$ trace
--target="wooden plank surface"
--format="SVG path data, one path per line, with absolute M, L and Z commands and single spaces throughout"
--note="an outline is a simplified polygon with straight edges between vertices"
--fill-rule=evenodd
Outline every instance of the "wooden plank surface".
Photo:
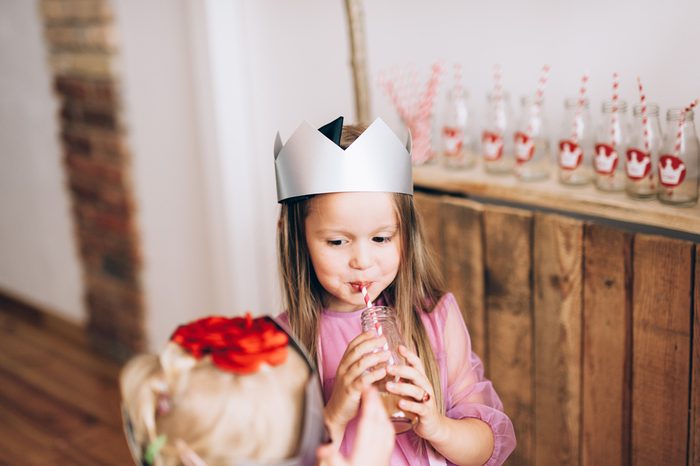
M 693 352 L 691 364 L 692 364 L 692 378 L 690 428 L 690 433 L 688 463 L 690 465 L 696 465 L 700 464 L 700 244 L 696 244 L 695 249 L 694 276 L 694 302 L 693 325 L 693 340 L 692 344 Z
M 584 230 L 584 303 L 583 316 L 582 447 L 581 463 L 585 466 L 596 466 L 606 464 L 629 465 L 630 398 L 631 380 L 631 323 L 632 235 L 621 230 L 589 223 Z
M 468 200 L 449 197 L 445 197 L 441 207 L 444 220 L 443 235 L 445 248 L 451 252 L 443 257 L 446 288 L 454 294 L 461 309 L 471 337 L 473 350 L 481 357 L 487 371 L 490 367 L 486 350 L 486 331 L 484 267 L 483 234 L 483 204 Z
M 123 436 L 119 406 L 118 381 L 119 364 L 93 352 L 85 338 L 72 339 L 68 335 L 75 332 L 56 332 L 52 325 L 44 326 L 44 319 L 28 319 L 20 314 L 8 312 L 5 301 L 0 300 L 0 449 L 1 453 L 0 465 L 88 465 L 105 464 L 123 465 L 133 463 Z
M 579 464 L 580 426 L 582 279 L 583 227 L 581 221 L 555 215 L 537 213 L 535 217 L 534 230 L 534 296 L 535 407 L 536 428 L 535 437 L 535 462 L 538 466 L 555 465 L 559 466 Z
M 691 348 L 690 343 L 693 243 L 660 237 L 637 234 L 634 241 L 633 280 L 633 319 L 632 464 L 637 465 L 661 464 L 668 465 L 684 465 L 687 459 Z
M 521 182 L 513 176 L 497 176 L 486 174 L 480 166 L 470 170 L 450 170 L 438 164 L 432 164 L 413 168 L 413 176 L 416 187 L 490 198 L 515 203 L 558 210 L 564 212 L 576 213 L 693 233 L 700 234 L 700 203 L 688 208 L 676 208 L 662 205 L 657 201 L 636 201 L 627 197 L 624 193 L 604 193 L 597 190 L 592 186 L 567 187 L 558 183 L 556 173 L 551 173 L 549 179 L 538 182 Z
M 489 374 L 504 404 L 504 409 L 513 421 L 518 441 L 517 448 L 508 461 L 509 465 L 534 465 L 533 439 L 535 422 L 533 408 L 534 399 L 533 364 L 533 325 L 531 283 L 532 259 L 531 251 L 532 233 L 532 212 L 516 209 L 486 205 L 483 214 L 486 276 L 486 313 L 488 341 L 487 352 L 489 356 Z
M 443 232 L 441 212 L 442 196 L 417 192 L 414 195 L 414 202 L 417 210 L 422 219 L 422 223 L 426 239 L 428 249 L 432 252 L 437 262 L 439 267 L 442 267 L 444 250 L 443 245 Z

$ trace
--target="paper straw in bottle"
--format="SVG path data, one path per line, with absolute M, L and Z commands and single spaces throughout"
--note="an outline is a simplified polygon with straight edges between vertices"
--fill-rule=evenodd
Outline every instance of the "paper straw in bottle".
M 612 96 L 612 103 L 611 126 L 610 130 L 611 136 L 611 145 L 614 149 L 616 146 L 616 139 L 618 127 L 618 118 L 619 92 L 619 74 L 616 72 L 613 73 Z
M 534 120 L 539 117 L 541 110 L 543 96 L 547 83 L 550 69 L 549 65 L 544 65 L 541 71 L 535 95 L 533 110 L 527 130 L 528 136 L 532 136 Z
M 686 106 L 683 110 L 680 116 L 676 136 L 676 141 L 674 149 L 674 156 L 678 157 L 680 153 L 682 147 L 683 129 L 685 123 L 686 117 L 687 112 L 691 111 L 698 103 L 698 99 L 694 99 L 688 106 Z
M 499 64 L 495 64 L 493 67 L 493 92 L 492 97 L 495 104 L 495 110 L 494 114 L 495 120 L 495 126 L 501 134 L 505 129 L 505 108 L 503 100 L 502 71 Z
M 373 305 L 368 294 L 366 287 L 362 285 L 361 291 L 363 298 L 368 309 L 374 306 Z M 377 336 L 383 336 L 383 329 L 381 323 L 375 320 L 374 325 Z M 388 342 L 386 342 L 382 347 L 383 350 L 388 351 L 389 349 Z M 391 357 L 390 355 L 389 364 L 393 364 L 394 360 L 392 355 Z
M 581 120 L 585 103 L 587 88 L 587 84 L 589 79 L 589 75 L 586 71 L 583 75 L 581 79 L 581 84 L 579 90 L 577 103 L 575 115 L 573 125 L 571 138 L 574 143 L 578 143 L 578 129 L 579 121 Z
M 640 97 L 640 103 L 642 118 L 643 137 L 644 141 L 645 152 L 649 153 L 651 144 L 650 143 L 650 134 L 648 120 L 648 111 L 647 106 L 646 95 L 640 77 L 637 77 L 637 80 Z
M 456 93 L 460 93 L 463 89 L 462 80 L 462 68 L 461 64 L 457 62 L 454 65 L 453 71 L 454 75 L 454 88 Z

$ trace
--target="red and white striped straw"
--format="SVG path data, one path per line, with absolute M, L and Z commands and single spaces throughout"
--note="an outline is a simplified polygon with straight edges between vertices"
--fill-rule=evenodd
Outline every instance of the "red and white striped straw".
M 454 75 L 454 88 L 456 93 L 458 94 L 463 91 L 462 78 L 462 68 L 461 64 L 457 62 L 454 65 L 453 71 Z
M 502 72 L 501 68 L 499 64 L 495 64 L 493 67 L 493 96 L 494 100 L 498 103 L 503 99 L 502 76 Z
M 685 123 L 686 117 L 687 112 L 691 111 L 698 103 L 698 99 L 694 99 L 688 106 L 686 106 L 683 110 L 680 117 L 676 137 L 676 142 L 674 150 L 674 154 L 677 158 L 679 155 L 681 150 L 683 134 L 683 128 Z
M 538 117 L 541 110 L 542 102 L 544 93 L 547 83 L 550 69 L 549 65 L 544 65 L 541 71 L 535 95 L 534 105 L 533 109 L 533 113 L 531 116 L 530 122 L 528 126 L 527 133 L 530 137 L 532 135 L 533 127 L 534 120 Z
M 535 96 L 535 101 L 537 105 L 541 105 L 543 97 L 544 91 L 546 87 L 548 81 L 548 77 L 550 69 L 549 65 L 544 65 L 541 71 L 540 77 L 538 81 L 538 84 Z
M 363 286 L 361 290 L 362 295 L 366 305 L 369 308 L 373 307 L 373 305 L 368 294 L 367 290 L 365 286 Z
M 611 136 L 611 146 L 614 148 L 616 145 L 616 140 L 618 124 L 618 117 L 619 87 L 619 74 L 616 72 L 613 73 L 612 96 L 612 101 L 611 130 L 610 128 Z
M 401 118 L 405 120 L 409 114 L 402 103 L 396 86 L 395 77 L 388 77 L 382 72 L 379 77 L 379 83 L 384 89 L 388 97 L 390 98 Z
M 575 116 L 573 124 L 571 140 L 575 143 L 579 142 L 578 141 L 578 126 L 585 106 L 587 89 L 587 84 L 589 79 L 589 75 L 587 72 L 582 75 L 580 88 L 579 89 L 578 98 Z
M 650 134 L 648 120 L 648 113 L 646 95 L 640 77 L 637 77 L 637 80 L 640 97 L 640 102 L 642 118 L 643 137 L 644 141 L 645 152 L 649 153 L 651 144 L 650 143 Z

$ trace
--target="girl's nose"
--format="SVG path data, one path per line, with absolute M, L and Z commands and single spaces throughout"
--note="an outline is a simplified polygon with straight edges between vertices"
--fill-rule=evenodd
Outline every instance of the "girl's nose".
M 370 254 L 367 247 L 363 245 L 359 244 L 353 248 L 353 253 L 350 262 L 350 267 L 361 270 L 369 267 L 371 262 L 370 258 Z

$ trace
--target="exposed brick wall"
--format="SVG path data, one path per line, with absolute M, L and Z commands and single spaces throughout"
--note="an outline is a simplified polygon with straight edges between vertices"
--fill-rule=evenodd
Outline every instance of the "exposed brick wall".
M 64 167 L 70 193 L 76 234 L 83 266 L 88 314 L 88 329 L 93 341 L 110 351 L 120 353 L 143 350 L 145 346 L 143 291 L 141 281 L 141 255 L 130 177 L 131 165 L 121 109 L 121 91 L 115 66 L 118 50 L 114 30 L 112 5 L 106 0 L 42 0 L 40 4 L 55 91 L 60 101 L 60 122 Z

